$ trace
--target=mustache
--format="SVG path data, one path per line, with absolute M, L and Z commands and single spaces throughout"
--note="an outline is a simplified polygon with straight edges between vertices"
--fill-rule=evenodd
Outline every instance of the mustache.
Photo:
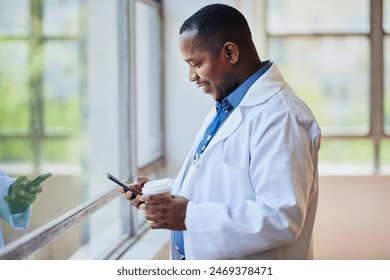
M 196 86 L 199 87 L 206 86 L 204 85 L 209 85 L 209 82 L 205 81 L 201 81 L 203 82 L 196 82 Z

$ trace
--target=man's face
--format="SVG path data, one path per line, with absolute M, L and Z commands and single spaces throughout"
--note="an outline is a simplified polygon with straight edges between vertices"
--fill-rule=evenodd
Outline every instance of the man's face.
M 209 94 L 217 101 L 221 101 L 235 89 L 233 76 L 232 73 L 232 67 L 227 56 L 226 55 L 221 46 L 221 51 L 217 53 L 209 51 L 206 47 L 206 50 L 200 50 L 196 47 L 197 37 L 197 30 L 193 31 L 189 31 L 183 32 L 180 36 L 180 50 L 183 57 L 189 66 L 189 79 L 194 82 L 196 82 L 197 87 L 201 88 L 203 92 Z

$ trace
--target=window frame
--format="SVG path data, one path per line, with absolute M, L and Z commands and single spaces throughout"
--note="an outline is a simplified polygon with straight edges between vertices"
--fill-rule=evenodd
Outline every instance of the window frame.
M 369 57 L 370 55 L 369 84 L 369 132 L 366 134 L 355 135 L 329 134 L 323 134 L 321 138 L 326 139 L 348 140 L 349 139 L 370 139 L 374 147 L 373 164 L 372 169 L 374 174 L 380 174 L 382 170 L 380 159 L 380 144 L 382 140 L 390 138 L 390 135 L 385 133 L 384 124 L 384 39 L 387 34 L 383 30 L 384 21 L 383 20 L 384 5 L 382 0 L 369 0 L 369 13 L 370 29 L 367 33 L 361 32 L 354 32 L 348 33 L 344 32 L 336 33 L 332 32 L 296 33 L 281 33 L 273 34 L 268 31 L 266 25 L 268 0 L 264 0 L 263 4 L 264 34 L 265 42 L 272 38 L 280 38 L 284 39 L 295 38 L 306 38 L 337 37 L 364 36 L 368 38 L 370 46 Z

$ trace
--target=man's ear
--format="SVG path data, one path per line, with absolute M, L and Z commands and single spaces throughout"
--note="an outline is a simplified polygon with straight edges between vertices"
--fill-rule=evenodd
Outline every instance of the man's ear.
M 235 64 L 238 62 L 239 56 L 239 51 L 238 47 L 235 43 L 231 42 L 227 42 L 223 45 L 223 49 L 224 53 L 231 64 Z

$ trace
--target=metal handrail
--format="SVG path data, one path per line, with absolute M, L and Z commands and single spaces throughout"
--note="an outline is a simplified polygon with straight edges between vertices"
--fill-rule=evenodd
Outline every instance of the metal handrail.
M 94 199 L 86 202 L 63 215 L 13 242 L 8 245 L 1 250 L 0 251 L 0 260 L 10 260 L 23 259 L 33 253 L 37 250 L 55 239 L 72 227 L 76 225 L 90 216 L 107 204 L 119 195 L 118 189 L 116 186 L 115 188 L 106 192 Z

